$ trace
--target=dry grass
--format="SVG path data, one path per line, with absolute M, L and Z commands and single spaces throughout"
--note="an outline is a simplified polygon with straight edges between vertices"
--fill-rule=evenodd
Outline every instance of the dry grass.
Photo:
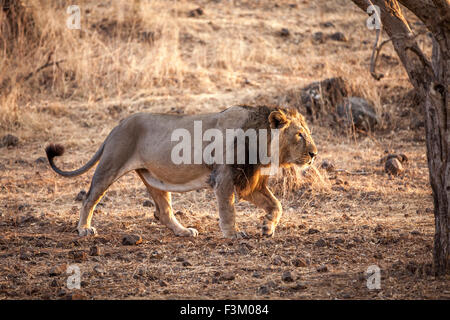
M 401 116 L 398 98 L 411 88 L 390 44 L 386 46 L 380 67 L 385 76 L 379 83 L 371 79 L 368 70 L 373 35 L 365 27 L 366 16 L 347 1 L 277 1 L 277 6 L 271 1 L 195 1 L 137 1 L 78 2 L 82 10 L 82 30 L 70 30 L 65 27 L 67 1 L 30 1 L 29 11 L 40 34 L 32 41 L 23 35 L 13 53 L 2 50 L 0 54 L 0 137 L 9 132 L 21 138 L 18 148 L 0 148 L 0 298 L 60 298 L 71 292 L 65 287 L 66 275 L 48 277 L 51 267 L 75 262 L 68 256 L 71 250 L 88 251 L 93 244 L 101 247 L 104 253 L 80 263 L 83 273 L 81 294 L 89 298 L 327 298 L 427 299 L 432 298 L 449 298 L 449 278 L 437 279 L 429 274 L 433 230 L 432 200 L 428 180 L 423 132 L 409 130 L 410 118 Z M 371 99 L 380 115 L 388 111 L 395 124 L 367 136 L 342 135 L 326 124 L 311 124 L 320 155 L 317 164 L 326 158 L 345 171 L 329 172 L 321 169 L 289 173 L 271 184 L 282 201 L 284 214 L 274 239 L 261 239 L 257 227 L 264 214 L 246 202 L 237 204 L 239 226 L 252 234 L 251 240 L 231 241 L 220 239 L 214 195 L 208 190 L 174 195 L 174 208 L 183 224 L 197 227 L 201 235 L 195 239 L 178 239 L 152 217 L 152 210 L 141 205 L 147 196 L 143 185 L 133 173 L 114 183 L 94 215 L 94 223 L 100 234 L 97 238 L 80 239 L 73 233 L 80 204 L 73 199 L 81 189 L 87 189 L 92 173 L 70 180 L 56 176 L 45 164 L 34 163 L 49 141 L 62 142 L 69 151 L 58 163 L 65 168 L 75 168 L 85 162 L 120 119 L 136 111 L 197 113 L 218 111 L 233 104 L 283 101 L 285 95 L 313 81 L 336 76 L 344 77 L 355 93 Z M 378 163 L 386 150 L 406 153 L 411 163 L 403 177 L 389 178 Z M 370 291 L 365 287 L 364 271 L 375 263 L 382 269 L 382 291 Z M 315 43 L 311 35 L 318 30 L 327 34 L 342 30 L 350 41 Z M 130 233 L 141 234 L 145 242 L 137 247 L 121 246 L 121 235 Z M 292 284 L 281 282 L 281 274 L 288 269 L 307 290 L 295 290 Z M 39 72 L 25 81 L 24 76 L 44 65 L 51 51 L 53 61 L 65 60 Z M 200 5 L 205 14 L 189 18 L 189 12 Z M 193 266 L 183 267 L 176 257 L 185 257 Z M 224 273 L 235 274 L 234 281 L 219 280 Z M 303 259 L 306 267 L 294 267 L 294 259 Z M 280 37 L 280 28 L 289 28 L 290 36 Z M 92 269 L 100 264 L 106 273 L 100 275 Z M 329 272 L 319 273 L 315 268 L 326 264 Z M 269 286 L 269 292 L 261 293 L 260 286 Z M 321 23 L 333 22 L 334 27 L 326 28 Z M 363 171 L 369 175 L 351 174 Z M 316 245 L 319 239 L 325 246 Z

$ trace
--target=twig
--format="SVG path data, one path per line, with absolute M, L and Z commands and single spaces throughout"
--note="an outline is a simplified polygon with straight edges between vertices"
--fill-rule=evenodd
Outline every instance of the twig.
M 379 54 L 385 44 L 394 40 L 405 38 L 414 39 L 420 35 L 421 35 L 427 32 L 420 32 L 412 36 L 410 35 L 395 36 L 383 41 L 379 44 L 382 28 L 376 30 L 376 37 L 371 56 L 370 71 L 372 77 L 378 81 L 385 76 L 381 73 L 376 73 L 376 65 L 378 60 Z M 407 47 L 406 50 L 409 49 L 418 55 L 422 62 L 428 66 L 429 64 L 425 57 L 418 52 L 417 52 L 416 48 L 411 47 Z
M 59 67 L 59 64 L 65 61 L 65 59 L 60 60 L 51 62 L 51 59 L 53 55 L 53 51 L 51 52 L 50 52 L 47 58 L 47 60 L 45 64 L 41 66 L 37 69 L 35 71 L 31 72 L 22 79 L 25 81 L 26 81 L 32 77 L 34 75 L 38 73 L 44 69 L 51 66 L 55 65 Z
M 351 175 L 368 175 L 372 174 L 371 172 L 361 171 L 357 171 L 351 172 L 345 169 L 337 169 L 333 170 L 336 172 L 340 172 L 345 173 Z
M 375 70 L 378 57 L 382 47 L 387 41 L 384 41 L 380 46 L 379 44 L 381 29 L 377 28 L 376 31 L 376 37 L 372 52 L 371 59 L 370 68 L 370 72 L 373 78 L 377 80 L 378 81 L 385 76 L 381 73 L 377 74 Z

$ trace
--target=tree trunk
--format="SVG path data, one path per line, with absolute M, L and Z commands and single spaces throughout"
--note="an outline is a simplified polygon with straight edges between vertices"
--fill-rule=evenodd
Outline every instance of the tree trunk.
M 450 62 L 449 49 L 442 50 L 437 40 L 433 40 L 433 49 L 432 64 L 437 81 L 433 81 L 429 86 L 427 93 L 425 102 L 426 120 L 426 126 L 427 156 L 429 168 L 430 181 L 433 192 L 435 223 L 435 233 L 433 255 L 435 274 L 443 275 L 450 270 L 450 213 L 449 209 L 450 195 L 450 157 L 449 153 L 450 133 L 450 121 L 449 98 L 450 77 L 449 72 Z M 447 31 L 447 44 L 450 39 L 448 29 Z
M 435 222 L 435 232 L 433 256 L 434 271 L 438 276 L 450 272 L 450 210 L 449 206 L 450 198 L 450 157 L 449 153 L 450 131 L 450 97 L 449 93 L 450 85 L 450 5 L 448 0 L 351 0 L 364 11 L 372 4 L 377 5 L 381 10 L 381 19 L 384 30 L 392 40 L 393 45 L 405 69 L 412 84 L 421 98 L 426 121 L 425 120 L 427 154 L 430 182 L 433 194 Z M 402 3 L 424 23 L 432 34 L 433 40 L 433 50 L 432 60 L 431 64 L 418 46 L 398 3 Z

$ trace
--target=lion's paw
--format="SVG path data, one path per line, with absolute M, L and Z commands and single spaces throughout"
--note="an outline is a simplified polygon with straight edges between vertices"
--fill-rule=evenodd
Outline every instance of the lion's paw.
M 198 231 L 196 229 L 192 228 L 186 228 L 181 231 L 176 233 L 177 236 L 188 237 L 197 237 L 198 235 Z
M 97 233 L 96 229 L 93 227 L 89 227 L 91 228 L 78 228 L 78 234 L 81 238 L 82 237 L 93 235 L 96 235 Z
M 264 225 L 262 229 L 262 236 L 265 237 L 273 237 L 274 235 L 275 228 L 273 226 L 272 228 L 266 225 Z

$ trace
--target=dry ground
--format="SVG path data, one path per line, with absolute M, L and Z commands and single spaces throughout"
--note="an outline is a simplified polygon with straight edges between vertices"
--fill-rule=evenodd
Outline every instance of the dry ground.
M 450 278 L 435 279 L 430 272 L 434 226 L 431 191 L 429 187 L 423 128 L 411 129 L 411 124 L 420 117 L 416 108 L 402 99 L 411 88 L 391 46 L 386 46 L 380 66 L 386 77 L 378 83 L 369 78 L 368 65 L 373 34 L 365 28 L 365 15 L 347 1 L 293 1 L 253 1 L 138 2 L 142 7 L 129 17 L 132 7 L 120 10 L 109 2 L 97 5 L 82 0 L 84 31 L 64 30 L 65 6 L 45 6 L 35 18 L 42 31 L 41 45 L 31 52 L 17 51 L 17 58 L 2 52 L 0 136 L 10 132 L 20 138 L 19 146 L 0 149 L 0 299 L 56 299 L 69 297 L 95 299 L 147 298 L 152 299 L 215 299 L 219 298 L 304 299 L 413 299 L 450 298 Z M 319 152 L 318 164 L 327 159 L 346 172 L 307 171 L 295 190 L 286 193 L 282 179 L 272 182 L 284 207 L 284 215 L 273 239 L 261 239 L 259 227 L 263 212 L 246 203 L 237 204 L 239 226 L 251 235 L 250 239 L 232 241 L 221 239 L 214 194 L 209 190 L 173 195 L 173 208 L 184 225 L 197 227 L 201 235 L 194 239 L 177 238 L 153 217 L 153 208 L 142 206 L 148 194 L 135 173 L 127 174 L 112 186 L 94 213 L 94 224 L 99 232 L 97 237 L 79 238 L 74 232 L 81 203 L 74 200 L 79 191 L 88 189 L 92 171 L 78 178 L 64 179 L 50 170 L 46 162 L 37 161 L 49 141 L 64 143 L 67 155 L 56 161 L 65 169 L 76 168 L 87 161 L 112 128 L 125 116 L 136 111 L 190 113 L 219 111 L 232 104 L 260 101 L 279 102 L 308 83 L 334 76 L 343 76 L 356 93 L 373 100 L 378 114 L 388 113 L 380 129 L 368 135 L 347 135 L 326 123 L 314 122 L 311 126 Z M 405 153 L 410 161 L 404 176 L 393 178 L 386 175 L 378 162 L 388 151 Z M 43 65 L 50 50 L 66 63 L 42 71 L 24 82 L 19 77 Z M 371 264 L 381 268 L 381 290 L 368 290 L 364 273 Z M 68 290 L 66 266 L 77 263 L 82 272 L 80 290 Z M 344 32 L 349 41 L 316 43 L 311 35 L 318 30 L 325 33 Z M 136 246 L 123 246 L 121 240 L 125 234 L 140 234 L 144 241 Z M 200 6 L 205 12 L 191 18 L 188 12 Z M 291 271 L 293 282 L 282 281 L 282 274 Z M 100 254 L 92 257 L 89 253 L 93 246 L 100 248 Z M 289 28 L 289 36 L 280 36 L 281 28 Z M 324 22 L 332 22 L 334 26 L 325 28 Z

